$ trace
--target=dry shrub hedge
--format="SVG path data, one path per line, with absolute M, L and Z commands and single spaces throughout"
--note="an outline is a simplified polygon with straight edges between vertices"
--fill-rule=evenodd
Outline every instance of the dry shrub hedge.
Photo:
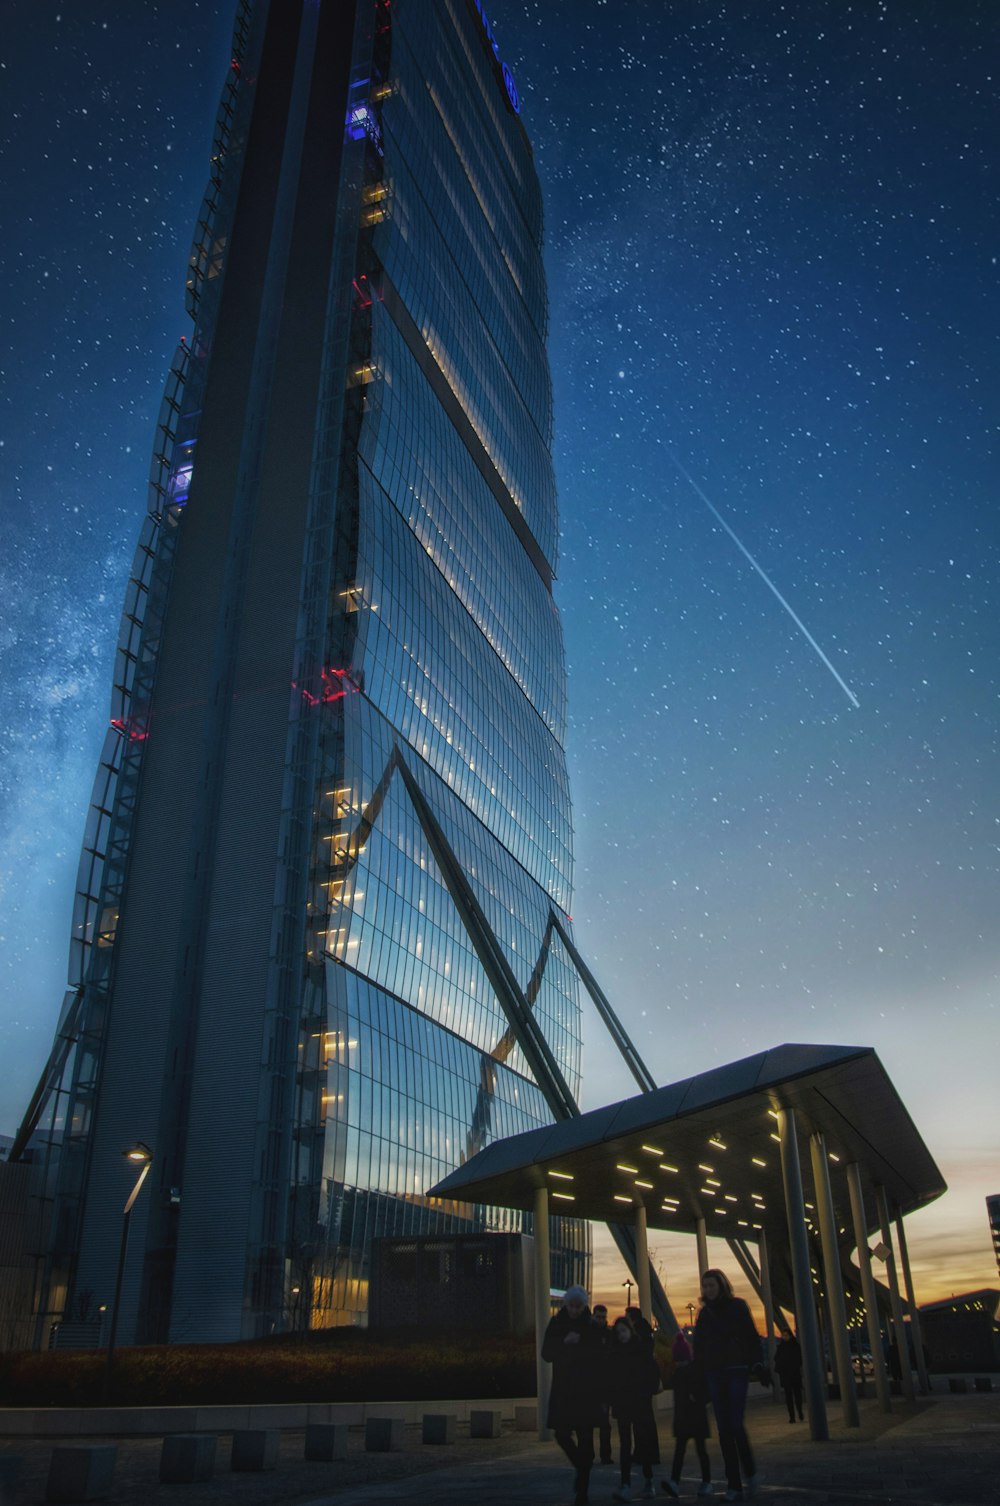
M 224 1345 L 180 1345 L 128 1348 L 116 1351 L 109 1405 L 174 1405 L 300 1402 L 425 1400 L 532 1395 L 535 1389 L 534 1338 L 472 1333 L 390 1336 L 352 1329 L 339 1329 L 304 1337 Z M 102 1405 L 105 1352 L 0 1353 L 0 1405 L 40 1407 Z

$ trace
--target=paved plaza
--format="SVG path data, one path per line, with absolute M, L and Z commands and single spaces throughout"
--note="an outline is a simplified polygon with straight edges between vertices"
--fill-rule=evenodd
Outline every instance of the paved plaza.
M 159 1440 L 118 1440 L 118 1465 L 109 1501 L 112 1506 L 236 1506 L 323 1506 L 380 1506 L 450 1506 L 473 1501 L 479 1506 L 561 1506 L 572 1499 L 570 1472 L 554 1444 L 539 1444 L 533 1435 L 506 1430 L 498 1440 L 472 1440 L 465 1426 L 453 1446 L 422 1446 L 419 1427 L 409 1427 L 402 1452 L 366 1454 L 361 1428 L 351 1430 L 348 1459 L 328 1464 L 304 1463 L 302 1431 L 284 1432 L 278 1468 L 262 1474 L 233 1474 L 229 1467 L 229 1438 L 221 1435 L 215 1477 L 204 1485 L 163 1485 L 158 1481 Z M 952 1395 L 942 1389 L 947 1382 L 937 1377 L 935 1394 L 911 1404 L 896 1400 L 891 1416 L 881 1414 L 874 1399 L 861 1401 L 861 1428 L 846 1430 L 832 1408 L 830 1442 L 811 1442 L 806 1424 L 789 1425 L 783 1408 L 761 1394 L 747 1411 L 763 1483 L 757 1499 L 780 1506 L 853 1506 L 857 1503 L 907 1501 L 926 1506 L 969 1506 L 1000 1502 L 1000 1394 Z M 0 1455 L 21 1458 L 19 1483 L 3 1492 L 4 1506 L 23 1506 L 44 1500 L 49 1459 L 58 1440 L 6 1440 Z M 616 1469 L 596 1467 L 591 1478 L 591 1506 L 609 1504 L 618 1479 Z M 657 1488 L 669 1465 L 671 1444 L 669 1413 L 660 1425 L 664 1465 L 655 1472 Z M 718 1499 L 725 1491 L 715 1442 L 710 1446 Z M 698 1479 L 690 1474 L 683 1482 L 683 1498 L 693 1500 Z

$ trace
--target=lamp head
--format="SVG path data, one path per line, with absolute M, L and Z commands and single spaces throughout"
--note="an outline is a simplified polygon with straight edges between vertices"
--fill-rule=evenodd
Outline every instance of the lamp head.
M 131 1163 L 137 1166 L 150 1163 L 153 1158 L 153 1154 L 149 1147 L 143 1142 L 137 1141 L 134 1146 L 122 1152 L 123 1157 Z

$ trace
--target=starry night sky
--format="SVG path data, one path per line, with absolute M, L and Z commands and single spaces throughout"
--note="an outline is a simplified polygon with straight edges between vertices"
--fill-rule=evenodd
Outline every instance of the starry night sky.
M 953 1190 L 911 1222 L 911 1251 L 923 1299 L 997 1282 L 982 1198 L 1000 1188 L 997 1135 L 1000 602 L 998 592 L 997 79 L 1000 15 L 990 0 L 629 0 L 493 0 L 494 32 L 516 78 L 545 193 L 562 546 L 557 593 L 567 637 L 577 861 L 576 937 L 658 1081 L 669 1081 L 785 1040 L 875 1045 Z M 0 170 L 4 200 L 0 466 L 0 1131 L 12 1133 L 44 1061 L 61 1001 L 78 846 L 103 733 L 121 597 L 144 505 L 151 439 L 169 357 L 184 332 L 183 274 L 228 53 L 231 0 L 9 1 L 0 51 Z M 585 1107 L 635 1091 L 587 1013 Z M 859 702 L 857 706 L 706 505 L 700 490 L 734 531 Z M 686 1302 L 694 1254 L 659 1244 L 674 1301 Z M 609 1297 L 620 1276 L 597 1245 Z

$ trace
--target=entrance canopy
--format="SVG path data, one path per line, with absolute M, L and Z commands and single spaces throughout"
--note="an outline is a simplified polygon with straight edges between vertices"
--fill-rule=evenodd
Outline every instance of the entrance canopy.
M 946 1189 L 946 1183 L 872 1048 L 788 1044 L 552 1125 L 492 1143 L 431 1189 L 433 1197 L 531 1210 L 537 1188 L 548 1188 L 551 1213 L 603 1222 L 630 1219 L 628 1209 L 643 1205 L 649 1227 L 695 1233 L 702 1218 L 708 1236 L 754 1242 L 762 1231 L 779 1241 L 786 1226 L 777 1111 L 791 1108 L 803 1135 L 823 1135 L 829 1158 L 838 1233 L 850 1242 L 851 1214 L 845 1178 L 836 1175 L 837 1165 L 858 1164 L 870 1230 L 877 1229 L 875 1189 L 880 1187 L 901 1215 L 937 1199 Z M 805 1181 L 806 1221 L 810 1231 L 817 1215 Z

